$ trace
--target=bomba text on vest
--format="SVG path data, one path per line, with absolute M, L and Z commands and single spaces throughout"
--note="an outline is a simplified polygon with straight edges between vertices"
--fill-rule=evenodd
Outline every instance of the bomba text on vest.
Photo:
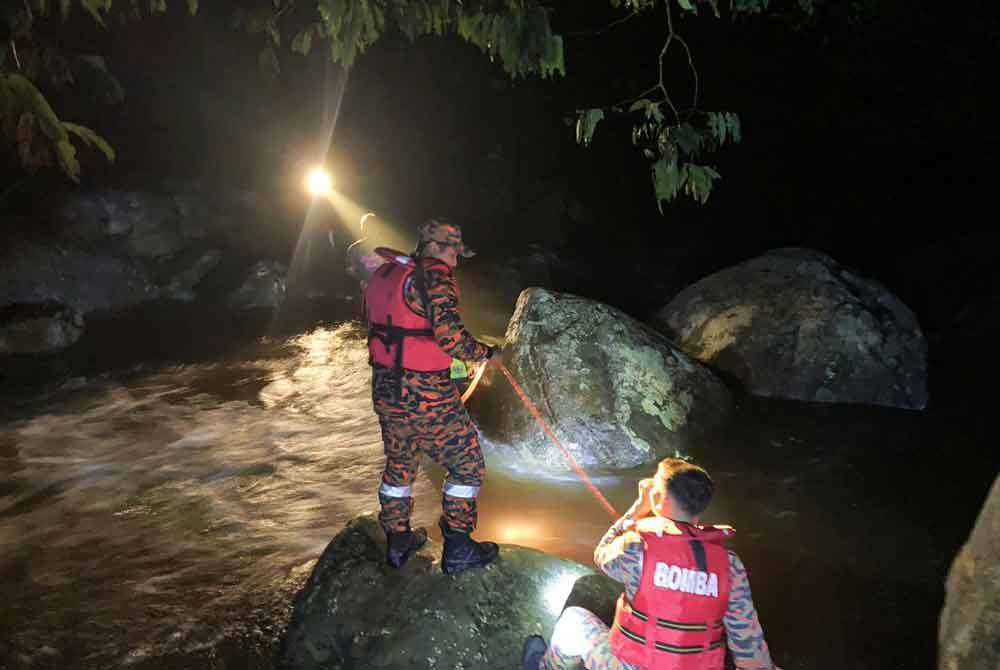
M 687 569 L 657 561 L 653 579 L 655 587 L 701 596 L 718 598 L 718 576 L 714 573 Z

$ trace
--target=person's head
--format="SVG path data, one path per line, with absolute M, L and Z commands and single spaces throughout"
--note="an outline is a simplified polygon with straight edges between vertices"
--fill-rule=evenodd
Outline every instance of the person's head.
M 661 516 L 685 522 L 696 523 L 700 514 L 709 506 L 714 490 L 714 484 L 707 472 L 702 468 L 681 459 L 667 458 L 659 463 L 650 494 L 650 503 L 654 513 Z
M 460 227 L 443 219 L 430 219 L 419 228 L 419 235 L 418 248 L 422 256 L 434 258 L 442 261 L 450 267 L 456 267 L 459 257 L 472 257 L 476 253 L 464 244 Z

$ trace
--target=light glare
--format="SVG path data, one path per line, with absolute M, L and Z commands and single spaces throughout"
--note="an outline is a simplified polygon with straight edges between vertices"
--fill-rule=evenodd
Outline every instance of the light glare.
M 572 590 L 575 583 L 582 573 L 566 570 L 550 579 L 543 592 L 543 600 L 550 612 L 557 616 L 563 609 L 565 603 Z
M 332 183 L 332 179 L 328 171 L 318 165 L 309 171 L 306 178 L 306 186 L 309 193 L 314 197 L 329 196 L 332 192 L 333 188 Z

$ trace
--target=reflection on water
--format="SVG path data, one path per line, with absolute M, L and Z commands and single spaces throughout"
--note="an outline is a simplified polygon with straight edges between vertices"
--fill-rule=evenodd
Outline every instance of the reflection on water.
M 231 358 L 96 381 L 36 401 L 28 413 L 0 427 L 0 546 L 0 667 L 204 667 L 229 659 L 231 666 L 264 666 L 293 596 L 322 549 L 348 518 L 377 506 L 375 492 L 383 462 L 377 422 L 371 410 L 366 348 L 358 327 L 346 325 L 287 339 L 265 340 Z M 785 668 L 893 667 L 898 660 L 924 667 L 933 655 L 933 623 L 947 561 L 972 522 L 977 492 L 956 494 L 954 507 L 937 511 L 963 520 L 930 534 L 925 525 L 940 520 L 916 515 L 902 491 L 919 491 L 935 482 L 939 501 L 948 498 L 933 470 L 934 453 L 918 458 L 911 449 L 940 438 L 921 416 L 880 410 L 806 409 L 792 404 L 762 403 L 745 407 L 730 436 L 706 447 L 702 459 L 714 473 L 720 491 L 707 520 L 732 522 L 738 529 L 737 547 L 748 564 L 771 644 Z M 589 562 L 594 546 L 610 523 L 604 510 L 574 478 L 532 479 L 493 468 L 482 491 L 479 535 Z M 442 473 L 427 463 L 415 484 L 415 522 L 435 529 Z M 648 467 L 595 480 L 618 510 L 626 509 Z M 574 578 L 568 575 L 543 596 L 558 610 Z M 787 601 L 791 594 L 809 593 L 807 612 Z M 495 465 L 504 445 L 486 444 L 487 462 Z M 893 618 L 905 616 L 920 625 L 898 625 Z

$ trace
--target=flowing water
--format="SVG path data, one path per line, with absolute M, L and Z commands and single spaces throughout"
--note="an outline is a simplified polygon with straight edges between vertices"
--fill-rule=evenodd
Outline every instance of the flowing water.
M 377 423 L 371 410 L 366 349 L 358 324 L 347 322 L 313 326 L 293 335 L 265 337 L 201 360 L 147 365 L 81 380 L 7 404 L 0 435 L 0 668 L 106 668 L 271 667 L 271 653 L 285 623 L 292 598 L 328 541 L 350 517 L 376 506 L 375 492 L 383 463 Z M 740 532 L 735 544 L 750 570 L 754 593 L 775 657 L 784 668 L 932 668 L 943 575 L 972 522 L 997 465 L 986 449 L 986 419 L 964 405 L 921 413 L 743 399 L 731 428 L 698 454 L 716 477 L 719 493 L 707 520 L 731 522 Z M 494 467 L 481 497 L 479 536 L 534 547 L 586 562 L 610 519 L 582 485 L 569 476 L 526 476 Z M 434 526 L 442 474 L 428 465 L 415 483 L 416 523 Z M 594 477 L 617 509 L 627 508 L 646 469 Z M 487 462 L 500 463 L 504 445 L 486 444 Z M 947 466 L 955 456 L 965 459 L 960 470 Z

